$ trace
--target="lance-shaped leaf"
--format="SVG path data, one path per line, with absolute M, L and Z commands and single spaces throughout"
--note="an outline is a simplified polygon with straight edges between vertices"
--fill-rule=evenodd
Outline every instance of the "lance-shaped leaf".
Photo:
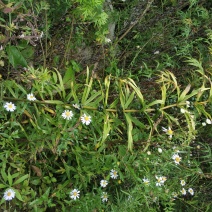
M 144 104 L 144 99 L 142 94 L 140 90 L 132 79 L 128 78 L 127 81 L 127 82 L 133 89 L 136 93 L 138 97 L 141 101 L 142 104 Z
M 127 123 L 127 128 L 128 142 L 128 150 L 131 151 L 132 151 L 133 145 L 133 141 L 132 132 L 133 128 L 132 121 L 129 114 L 125 113 L 125 115 Z
M 187 86 L 183 92 L 181 94 L 178 99 L 179 102 L 183 101 L 187 93 L 190 91 L 191 85 L 190 84 L 188 85 Z
M 106 113 L 104 117 L 104 121 L 103 134 L 101 143 L 103 143 L 106 139 L 107 138 L 111 128 L 109 118 L 109 114 Z
M 129 104 L 130 105 L 134 98 L 135 91 L 133 91 L 130 95 L 126 102 L 124 106 L 124 109 L 128 108 Z
M 83 94 L 82 99 L 81 101 L 83 105 L 84 105 L 89 95 L 90 91 L 92 87 L 93 79 L 91 76 L 90 81 L 89 80 L 89 69 L 87 66 L 87 75 L 86 82 Z
M 106 108 L 109 94 L 110 83 L 110 79 L 111 75 L 107 76 L 106 75 L 104 83 L 105 85 L 105 92 L 104 105 Z
M 20 183 L 29 177 L 29 175 L 27 174 L 21 177 L 12 184 L 15 185 L 16 185 Z
M 83 103 L 86 105 L 87 105 L 95 99 L 101 95 L 101 91 L 99 91 L 91 95 L 92 96 Z M 99 101 L 101 101 L 102 98 L 101 97 Z M 96 103 L 98 103 L 97 101 Z

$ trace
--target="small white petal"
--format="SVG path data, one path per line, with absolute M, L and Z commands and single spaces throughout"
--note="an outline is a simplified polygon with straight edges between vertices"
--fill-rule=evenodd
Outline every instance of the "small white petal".
M 210 119 L 206 119 L 206 123 L 208 124 L 212 124 L 212 123 Z

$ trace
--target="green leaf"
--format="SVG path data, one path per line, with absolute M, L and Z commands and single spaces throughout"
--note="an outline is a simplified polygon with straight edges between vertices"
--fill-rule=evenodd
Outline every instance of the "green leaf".
M 0 188 L 6 188 L 7 186 L 8 185 L 0 184 Z
M 16 185 L 20 183 L 29 177 L 29 175 L 27 174 L 21 177 L 16 181 L 15 181 L 13 185 Z
M 187 93 L 190 91 L 191 85 L 189 84 L 184 90 L 179 97 L 178 101 L 181 102 L 179 101 L 183 101 Z
M 91 95 L 91 97 L 84 102 L 84 105 L 87 105 L 96 98 L 100 95 L 101 95 L 101 91 L 100 91 L 96 92 L 96 93 Z
M 133 146 L 133 142 L 132 131 L 133 127 L 131 118 L 129 114 L 125 113 L 125 115 L 128 127 L 127 131 L 128 137 L 128 150 L 132 151 Z
M 128 108 L 128 107 L 133 100 L 134 98 L 135 91 L 133 91 L 126 102 L 124 106 L 125 109 Z
M 23 200 L 19 191 L 17 190 L 15 190 L 15 194 L 18 200 L 22 201 L 23 203 Z
M 59 104 L 64 104 L 62 101 L 58 100 L 45 100 L 45 103 L 54 104 L 58 105 Z
M 14 46 L 8 46 L 6 49 L 8 55 L 9 61 L 15 69 L 16 68 L 17 68 L 18 65 L 21 65 L 23 67 L 27 67 L 27 63 L 25 59 L 19 50 Z
M 7 175 L 5 171 L 6 164 L 2 164 L 1 171 L 1 176 L 6 183 L 7 181 Z
M 81 102 L 83 103 L 81 104 L 85 104 L 86 101 L 89 95 L 90 91 L 92 87 L 93 82 L 93 78 L 91 77 L 89 82 L 89 69 L 87 66 L 87 75 L 86 82 L 82 98 Z
M 12 177 L 10 173 L 10 170 L 8 170 L 8 181 L 10 186 L 12 186 Z M 9 169 L 10 169 L 10 168 L 9 167 Z
M 72 80 L 73 81 L 75 81 L 75 73 L 72 67 L 70 66 L 66 71 L 64 76 L 63 79 L 63 83 L 65 84 Z

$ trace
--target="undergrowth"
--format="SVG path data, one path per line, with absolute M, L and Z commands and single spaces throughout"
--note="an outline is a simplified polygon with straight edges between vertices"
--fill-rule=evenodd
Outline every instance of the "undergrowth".
M 212 99 L 212 70 L 211 61 L 212 49 L 211 13 L 210 2 L 194 0 L 186 2 L 170 1 L 109 1 L 97 0 L 49 1 L 27 1 L 0 2 L 0 48 L 1 88 L 0 157 L 1 176 L 0 181 L 0 209 L 6 211 L 171 211 L 211 211 L 211 175 Z

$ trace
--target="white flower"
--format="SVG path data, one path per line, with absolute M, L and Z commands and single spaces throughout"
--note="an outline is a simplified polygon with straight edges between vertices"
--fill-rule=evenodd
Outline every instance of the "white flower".
M 206 123 L 204 122 L 202 122 L 202 126 L 206 126 Z
M 105 38 L 105 43 L 110 43 L 111 41 L 111 39 L 107 38 Z
M 188 191 L 191 195 L 194 195 L 194 192 L 192 188 L 189 188 Z
M 186 105 L 188 109 L 190 106 L 190 102 L 188 101 L 186 101 Z
M 100 183 L 101 187 L 103 187 L 103 188 L 107 186 L 108 184 L 107 180 L 101 180 Z
M 174 132 L 172 131 L 170 127 L 167 128 L 169 129 L 167 129 L 163 127 L 162 128 L 162 129 L 165 133 L 166 131 L 167 136 L 168 134 L 170 139 L 171 139 Z
M 15 196 L 15 191 L 13 189 L 9 189 L 5 191 L 4 194 L 3 198 L 7 201 L 8 201 L 12 200 Z
M 107 192 L 103 192 L 101 198 L 102 198 L 102 202 L 107 202 L 108 201 L 108 197 Z
M 147 155 L 151 155 L 151 151 L 147 151 Z
M 73 112 L 69 110 L 65 110 L 62 114 L 62 116 L 63 118 L 68 120 L 72 119 L 73 116 Z
M 150 182 L 149 179 L 145 178 L 143 178 L 143 182 L 145 185 L 149 185 Z
M 212 123 L 210 119 L 206 119 L 206 123 L 208 124 L 212 124 Z
M 24 38 L 26 36 L 22 33 L 19 37 L 20 38 Z
M 174 159 L 175 164 L 179 164 L 182 158 L 177 154 L 174 154 L 172 157 L 173 161 Z
M 73 104 L 72 106 L 77 109 L 80 110 L 80 105 L 76 104 Z
M 157 51 L 154 52 L 154 55 L 161 53 L 157 50 Z
M 183 114 L 187 111 L 183 108 L 180 109 L 181 113 L 183 113 Z
M 182 195 L 186 195 L 186 191 L 183 187 L 181 191 Z
M 161 153 L 162 153 L 163 150 L 160 148 L 158 148 L 158 152 Z
M 116 170 L 112 169 L 110 172 L 110 174 L 111 178 L 116 179 L 117 179 L 118 175 Z
M 70 198 L 76 200 L 77 197 L 78 199 L 80 195 L 80 191 L 77 189 L 75 189 L 71 191 L 70 194 Z
M 81 116 L 81 120 L 83 124 L 89 125 L 91 122 L 91 116 L 84 114 L 85 115 Z
M 156 181 L 156 186 L 162 186 L 163 184 L 162 178 L 161 177 L 157 177 L 156 175 L 157 183 Z
M 175 198 L 177 198 L 178 194 L 176 192 L 172 192 L 172 196 Z
M 185 186 L 186 183 L 185 180 L 180 180 L 180 184 L 183 186 Z
M 30 101 L 35 101 L 36 100 L 35 96 L 31 93 L 29 94 L 27 94 L 27 99 Z
M 13 112 L 16 108 L 16 106 L 11 102 L 7 102 L 4 106 L 4 108 L 8 111 Z
M 164 185 L 164 184 L 167 179 L 165 176 L 158 177 L 160 176 L 155 176 L 157 180 L 156 185 L 156 186 L 160 186 Z

